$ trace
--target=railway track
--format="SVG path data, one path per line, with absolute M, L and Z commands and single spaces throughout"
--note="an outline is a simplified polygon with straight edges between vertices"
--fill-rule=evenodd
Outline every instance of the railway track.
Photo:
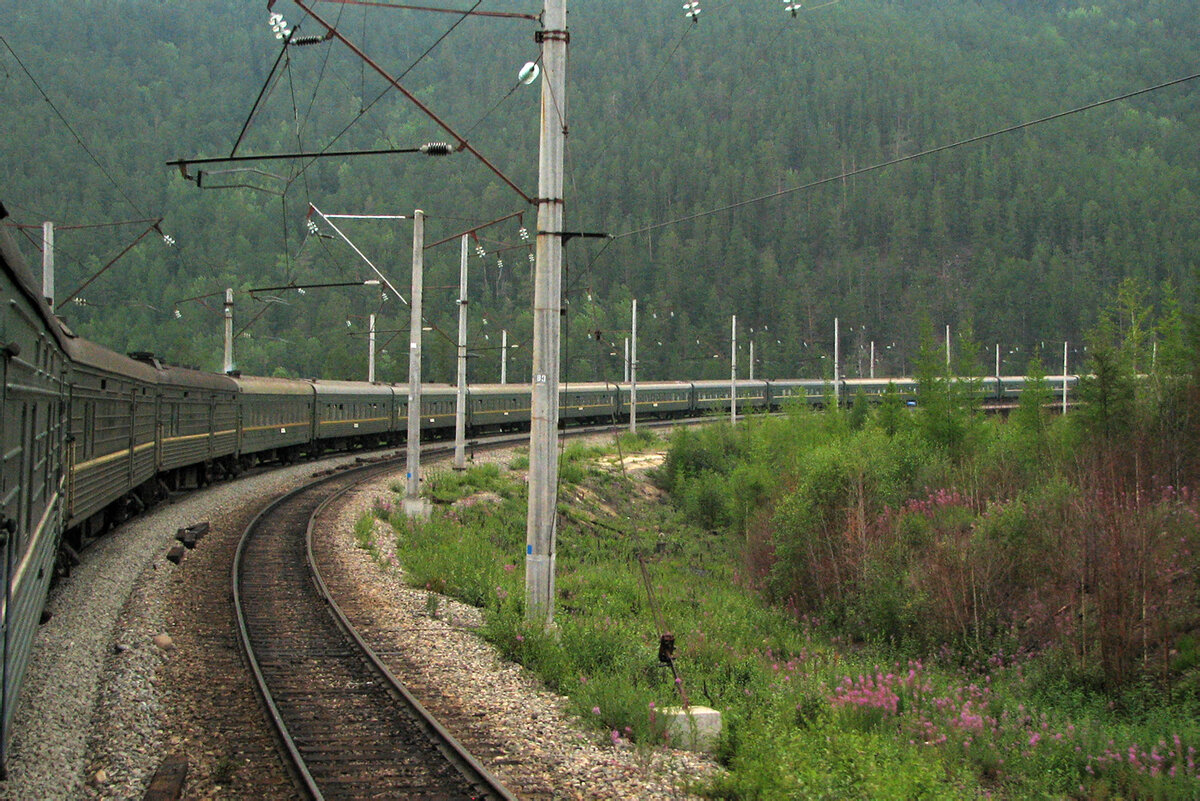
M 514 797 L 452 738 L 392 676 L 348 624 L 326 592 L 323 581 L 310 568 L 312 520 L 323 505 L 361 481 L 395 467 L 393 463 L 380 463 L 326 478 L 285 495 L 262 511 L 247 528 L 233 565 L 234 598 L 241 643 L 296 780 L 309 797 L 323 799 L 434 798 L 510 798 Z

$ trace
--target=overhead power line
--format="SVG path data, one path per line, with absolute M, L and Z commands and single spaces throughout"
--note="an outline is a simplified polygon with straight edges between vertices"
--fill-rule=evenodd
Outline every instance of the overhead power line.
M 455 11 L 461 16 L 402 72 L 393 80 L 389 80 L 388 85 L 366 106 L 362 108 L 360 99 L 360 111 L 349 123 L 324 146 L 322 153 L 330 148 L 352 127 L 418 65 L 470 15 L 477 9 L 483 0 L 477 0 L 467 12 Z M 299 176 L 305 174 L 314 162 L 311 160 L 300 168 L 290 181 L 295 181 Z M 368 62 L 367 58 L 360 58 L 360 62 L 363 73 L 363 82 L 365 85 L 365 68 Z M 327 36 L 332 37 L 334 32 L 331 28 L 327 28 Z M 376 5 L 373 3 L 360 3 L 364 5 Z M 366 16 L 364 13 L 364 30 Z M 327 0 L 332 2 L 337 0 Z
M 140 215 L 145 216 L 145 212 L 136 204 L 102 164 L 51 99 L 10 45 L 5 37 L 0 36 L 0 41 L 14 58 L 25 74 L 79 145 L 130 206 Z
M 717 208 L 646 226 L 615 235 L 615 240 L 737 209 L 786 195 L 876 171 L 899 164 L 919 159 L 1029 128 L 1086 111 L 1192 81 L 1200 77 L 1200 72 L 1140 89 L 1033 120 L 1021 123 L 873 165 L 844 172 L 797 186 L 758 196 Z
M 537 15 L 509 12 L 475 11 L 480 3 L 478 2 L 468 11 L 453 9 L 379 2 L 372 0 L 324 0 L 324 2 L 332 2 L 342 4 L 368 6 L 401 10 L 412 10 L 486 17 L 517 19 L 537 21 L 541 18 Z
M 324 27 L 383 78 L 451 136 L 457 144 L 456 149 L 468 151 L 527 202 L 533 204 L 535 199 L 526 193 L 497 167 L 478 151 L 417 97 L 399 83 L 399 79 L 392 76 L 336 29 L 336 26 L 330 24 L 305 5 L 304 0 L 295 0 L 296 4 L 310 15 L 316 22 Z

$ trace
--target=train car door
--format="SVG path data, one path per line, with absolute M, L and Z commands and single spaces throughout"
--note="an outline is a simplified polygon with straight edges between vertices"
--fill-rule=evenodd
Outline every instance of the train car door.
M 20 453 L 12 454 L 9 438 L 21 436 L 17 414 L 18 403 L 10 399 L 9 376 L 10 351 L 6 348 L 0 358 L 0 578 L 3 582 L 3 609 L 0 613 L 0 712 L 0 760 L 7 756 L 5 749 L 8 734 L 6 722 L 9 718 L 10 699 L 8 694 L 10 653 L 9 640 L 9 618 L 12 596 L 11 578 L 14 546 L 13 541 L 17 525 L 20 481 L 19 468 Z M 5 327 L 4 315 L 0 314 L 0 342 L 4 341 Z

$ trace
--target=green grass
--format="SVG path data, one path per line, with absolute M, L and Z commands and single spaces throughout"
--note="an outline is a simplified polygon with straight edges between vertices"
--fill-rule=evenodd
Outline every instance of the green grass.
M 447 477 L 437 489 L 447 499 L 486 490 L 493 500 L 465 507 L 440 508 L 426 525 L 397 520 L 400 557 L 413 583 L 484 608 L 485 634 L 505 656 L 536 672 L 549 687 L 565 695 L 602 744 L 618 738 L 652 749 L 667 738 L 659 709 L 679 703 L 681 688 L 690 701 L 720 709 L 726 727 L 716 755 L 728 771 L 703 791 L 721 798 L 1200 798 L 1200 784 L 1187 750 L 1200 742 L 1200 723 L 1174 707 L 1141 703 L 1130 693 L 1123 703 L 1069 678 L 1044 655 L 1013 651 L 976 653 L 951 649 L 917 662 L 912 645 L 881 638 L 873 645 L 849 638 L 839 622 L 804 615 L 786 598 L 768 605 L 745 548 L 756 526 L 754 510 L 726 512 L 742 529 L 698 529 L 673 507 L 649 501 L 592 463 L 608 449 L 569 447 L 562 458 L 589 501 L 572 510 L 558 530 L 555 629 L 549 633 L 525 620 L 524 605 L 525 496 L 523 484 L 504 471 L 480 468 Z M 786 434 L 771 421 L 755 421 L 764 434 L 753 443 L 713 432 L 723 454 L 749 453 L 776 466 L 774 473 L 741 471 L 719 459 L 702 468 L 725 488 L 768 498 L 785 464 L 805 465 L 835 478 L 847 463 L 882 470 L 885 491 L 897 493 L 949 468 L 936 455 L 908 452 L 907 459 L 888 460 L 886 444 L 867 429 L 851 434 L 868 448 L 861 458 L 828 451 L 798 461 L 788 453 L 799 443 L 818 449 L 838 446 L 804 426 Z M 936 514 L 907 522 L 912 547 L 919 550 L 970 521 L 952 504 Z M 643 559 L 663 626 L 675 635 L 682 688 L 657 660 L 659 630 L 642 574 Z M 691 441 L 673 455 L 663 479 L 685 487 L 699 474 L 686 464 L 705 464 L 705 441 Z M 1028 525 L 1023 506 L 986 518 L 993 540 Z M 895 615 L 907 600 L 902 583 L 875 610 L 843 605 L 856 614 Z M 828 499 L 813 489 L 805 515 L 814 520 Z M 1061 491 L 1050 485 L 1041 492 L 1052 499 Z

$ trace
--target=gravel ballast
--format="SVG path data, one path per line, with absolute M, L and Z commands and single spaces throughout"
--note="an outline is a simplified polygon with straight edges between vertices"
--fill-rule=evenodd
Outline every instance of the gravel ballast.
M 232 536 L 271 498 L 307 480 L 317 470 L 355 460 L 352 456 L 266 472 L 188 494 L 120 527 L 88 550 L 84 563 L 55 588 L 47 606 L 53 617 L 40 629 L 16 718 L 7 780 L 0 783 L 0 799 L 139 799 L 166 755 L 182 752 L 189 762 L 185 799 L 296 798 L 282 769 L 244 673 L 230 622 L 227 563 L 218 560 L 220 538 Z M 570 716 L 565 700 L 546 691 L 520 667 L 504 662 L 472 631 L 479 625 L 478 610 L 442 598 L 437 618 L 429 617 L 428 593 L 405 587 L 400 569 L 384 567 L 354 543 L 353 524 L 396 480 L 393 476 L 362 487 L 344 501 L 327 550 L 332 566 L 378 606 L 386 651 L 397 655 L 395 669 L 432 711 L 468 703 L 478 710 L 468 731 L 454 733 L 523 798 L 684 798 L 684 784 L 719 769 L 709 760 L 688 752 L 614 745 Z M 210 520 L 214 529 L 177 567 L 165 558 L 177 529 Z

